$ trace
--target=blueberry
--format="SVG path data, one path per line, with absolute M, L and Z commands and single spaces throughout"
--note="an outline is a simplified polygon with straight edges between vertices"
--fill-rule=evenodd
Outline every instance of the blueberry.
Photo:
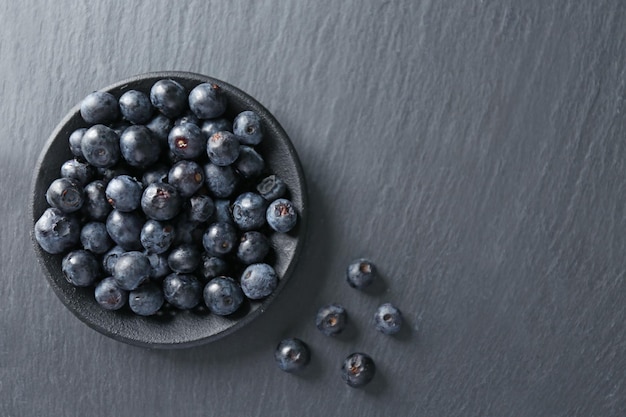
M 118 135 L 119 138 L 129 127 L 131 127 L 131 124 L 126 121 L 122 120 L 120 120 L 108 126 Z
M 203 121 L 201 128 L 202 132 L 208 140 L 211 136 L 215 133 L 222 131 L 227 131 L 232 132 L 233 129 L 231 121 L 225 118 L 216 118 L 214 119 L 210 119 Z
M 189 108 L 199 119 L 208 119 L 220 117 L 225 112 L 227 103 L 225 96 L 218 85 L 209 83 L 202 83 L 195 87 L 190 93 L 188 99 Z
M 245 295 L 251 299 L 261 299 L 266 297 L 272 293 L 278 284 L 278 278 L 276 272 L 270 265 L 263 263 L 251 264 L 243 271 L 240 284 Z
M 212 256 L 204 252 L 201 257 L 202 259 L 198 273 L 199 277 L 205 280 L 209 280 L 218 276 L 227 274 L 228 268 L 228 263 L 223 259 L 218 257 Z
M 274 356 L 278 366 L 281 370 L 289 373 L 299 371 L 306 367 L 310 361 L 310 351 L 307 345 L 302 340 L 295 338 L 289 338 L 281 341 L 278 345 L 275 351 Z
M 155 315 L 162 306 L 164 302 L 163 293 L 161 287 L 153 283 L 146 283 L 129 293 L 128 303 L 131 310 L 138 315 L 147 316 Z
M 124 212 L 129 212 L 135 210 L 140 206 L 142 193 L 142 186 L 137 180 L 127 175 L 122 175 L 112 179 L 107 185 L 105 193 L 108 201 L 114 209 Z
M 168 175 L 169 171 L 169 167 L 165 165 L 159 164 L 154 166 L 153 166 L 148 170 L 144 172 L 141 181 L 144 187 L 154 183 L 161 182 L 167 182 Z
M 85 249 L 97 254 L 103 254 L 111 249 L 113 242 L 108 234 L 105 223 L 99 222 L 89 222 L 82 227 L 80 238 L 82 244 Z
M 348 284 L 354 288 L 363 289 L 372 284 L 377 274 L 375 266 L 373 263 L 366 259 L 357 259 L 348 266 L 346 276 Z
M 208 220 L 214 212 L 215 208 L 213 201 L 209 196 L 203 195 L 192 196 L 189 200 L 189 205 L 188 216 L 191 221 L 198 222 L 204 222 Z
M 93 167 L 87 163 L 81 162 L 75 159 L 72 159 L 65 162 L 61 167 L 61 177 L 72 179 L 78 182 L 82 186 L 83 186 L 92 180 L 95 174 L 95 171 Z
M 226 166 L 231 164 L 239 157 L 240 145 L 238 138 L 232 133 L 225 131 L 214 133 L 208 140 L 206 146 L 207 155 L 213 164 L 221 166 Z
M 317 329 L 327 336 L 334 336 L 341 333 L 344 330 L 347 323 L 347 312 L 343 306 L 336 304 L 330 304 L 322 307 L 318 310 L 315 321 Z
M 235 161 L 234 166 L 238 173 L 243 177 L 247 179 L 258 177 L 263 172 L 264 166 L 264 160 L 254 149 L 248 146 L 241 146 L 238 159 Z
M 244 111 L 235 117 L 233 124 L 233 133 L 238 136 L 241 143 L 248 145 L 257 145 L 263 140 L 263 131 L 260 117 L 254 111 Z
M 168 183 L 176 188 L 181 196 L 186 198 L 192 196 L 204 183 L 204 173 L 202 167 L 195 162 L 186 160 L 184 160 L 174 164 L 169 171 L 168 176 Z
M 120 148 L 122 156 L 129 165 L 136 167 L 145 168 L 155 163 L 159 159 L 160 153 L 160 147 L 158 141 L 147 127 L 140 125 L 135 125 L 127 128 L 120 136 Z
M 175 307 L 182 309 L 190 309 L 195 307 L 200 301 L 202 297 L 202 285 L 198 279 L 193 275 L 181 274 L 170 274 L 164 278 L 163 285 L 163 293 L 166 301 Z
M 341 375 L 343 380 L 351 387 L 359 388 L 364 386 L 371 382 L 375 374 L 376 370 L 375 364 L 372 358 L 368 355 L 364 353 L 360 353 L 356 352 L 349 355 L 344 361 L 341 368 Z
M 122 115 L 125 119 L 134 124 L 146 124 L 151 118 L 153 110 L 149 97 L 143 92 L 135 90 L 129 90 L 122 95 L 119 100 L 119 107 Z
M 122 254 L 126 252 L 121 246 L 115 246 L 103 255 L 102 262 L 102 266 L 104 270 L 108 275 L 113 275 L 114 268 L 117 261 Z
M 117 310 L 123 307 L 126 303 L 128 299 L 128 292 L 118 287 L 113 277 L 108 277 L 97 283 L 95 290 L 95 298 L 98 304 L 103 308 L 107 310 Z
M 153 136 L 157 139 L 161 149 L 169 149 L 168 140 L 168 136 L 170 131 L 174 125 L 172 120 L 162 114 L 158 114 L 151 120 L 145 126 L 152 132 Z
M 183 244 L 171 250 L 168 257 L 168 263 L 170 268 L 174 271 L 180 273 L 191 273 L 197 269 L 201 261 L 201 253 L 198 247 L 192 244 Z
M 205 182 L 210 192 L 217 198 L 226 198 L 231 196 L 239 184 L 239 177 L 231 166 L 220 166 L 210 163 L 204 165 Z
M 105 192 L 106 186 L 104 182 L 99 179 L 88 184 L 84 188 L 84 198 L 83 209 L 89 217 L 95 220 L 101 221 L 105 220 L 112 209 L 111 205 L 107 201 Z
M 122 289 L 127 290 L 133 290 L 149 279 L 151 271 L 151 266 L 149 260 L 145 254 L 137 251 L 124 252 L 119 256 L 113 270 L 113 276 L 117 285 Z
M 245 231 L 262 228 L 266 221 L 266 217 L 267 201 L 258 194 L 250 192 L 246 192 L 238 196 L 234 202 L 232 208 L 232 213 L 234 221 L 240 229 Z
M 140 238 L 141 231 L 145 220 L 136 212 L 121 212 L 117 210 L 113 210 L 107 218 L 106 223 L 107 232 L 116 244 L 127 250 L 138 250 L 142 249 Z
M 166 252 L 174 240 L 175 235 L 175 231 L 172 225 L 149 219 L 143 226 L 140 235 L 140 242 L 147 252 L 159 254 Z
M 169 266 L 167 256 L 160 254 L 153 253 L 147 255 L 151 266 L 150 278 L 154 280 L 159 280 L 170 274 L 172 272 Z
M 297 216 L 295 208 L 292 201 L 282 198 L 272 202 L 267 209 L 266 216 L 267 222 L 272 229 L 281 233 L 286 233 L 295 227 L 297 220 Z
M 273 201 L 285 196 L 287 191 L 286 185 L 282 179 L 275 175 L 270 175 L 262 180 L 257 186 L 256 188 L 260 195 L 268 201 Z
M 379 306 L 374 315 L 375 326 L 377 330 L 385 334 L 390 335 L 398 333 L 402 327 L 403 317 L 401 311 L 390 303 L 386 303 Z
M 83 188 L 74 180 L 66 178 L 60 178 L 53 181 L 46 192 L 46 199 L 49 205 L 62 211 L 68 213 L 74 212 L 80 209 L 84 202 L 84 195 Z
M 63 213 L 61 210 L 54 208 L 48 208 L 36 222 L 34 228 L 34 236 L 38 243 L 44 251 L 53 254 L 60 254 L 73 247 L 79 242 L 80 236 L 80 223 L 76 217 L 70 214 Z
M 204 288 L 203 294 L 205 303 L 212 313 L 223 316 L 231 314 L 238 310 L 244 300 L 244 296 L 240 287 L 232 278 L 222 276 L 211 279 Z
M 80 113 L 82 117 L 87 123 L 94 124 L 104 124 L 112 122 L 119 116 L 118 101 L 111 93 L 97 91 L 90 94 L 81 101 L 80 108 Z
M 85 287 L 91 285 L 98 280 L 100 272 L 99 263 L 95 256 L 90 252 L 83 250 L 76 250 L 67 254 L 62 261 L 62 271 L 66 279 L 70 284 L 81 287 Z
M 235 227 L 229 223 L 219 222 L 210 225 L 206 230 L 203 236 L 203 245 L 208 254 L 215 256 L 225 255 L 231 252 L 235 247 L 237 239 L 237 235 Z
M 81 141 L 81 149 L 85 159 L 92 165 L 99 168 L 106 168 L 114 166 L 120 160 L 120 154 L 119 137 L 115 131 L 108 127 L 103 125 L 95 125 L 88 129 L 84 134 Z
M 242 234 L 237 251 L 237 258 L 243 263 L 248 265 L 250 264 L 262 262 L 268 254 L 270 250 L 270 243 L 267 237 L 263 234 L 257 231 L 249 231 Z
M 174 121 L 174 125 L 176 126 L 187 123 L 191 123 L 199 127 L 201 126 L 201 123 L 199 119 L 193 113 L 193 112 L 188 111 L 180 117 Z
M 123 175 L 133 176 L 128 166 L 124 164 L 118 164 L 114 166 L 106 168 L 96 168 L 98 175 L 100 175 L 102 181 L 107 184 L 114 178 Z
M 201 132 L 199 127 L 190 123 L 174 126 L 168 136 L 168 145 L 170 150 L 174 156 L 184 159 L 196 159 L 204 154 L 207 144 L 207 140 Z
M 166 116 L 172 119 L 174 119 L 183 113 L 186 107 L 187 97 L 184 87 L 176 81 L 168 79 L 164 79 L 156 82 L 152 87 L 150 93 L 150 100 L 153 106 Z
M 68 138 L 70 150 L 74 156 L 84 158 L 81 148 L 81 144 L 84 133 L 87 131 L 87 128 L 79 128 L 72 132 Z
M 199 241 L 202 237 L 203 232 L 203 228 L 199 226 L 198 222 L 190 220 L 188 214 L 184 211 L 173 220 L 176 235 L 173 244 L 178 245 L 185 243 L 191 243 Z
M 229 200 L 218 199 L 214 201 L 215 207 L 214 217 L 216 222 L 223 222 L 227 223 L 234 224 L 232 216 L 231 204 Z
M 141 206 L 145 214 L 150 218 L 156 220 L 169 220 L 173 218 L 180 212 L 182 204 L 182 200 L 176 189 L 172 185 L 163 183 L 154 183 L 147 186 L 141 198 Z

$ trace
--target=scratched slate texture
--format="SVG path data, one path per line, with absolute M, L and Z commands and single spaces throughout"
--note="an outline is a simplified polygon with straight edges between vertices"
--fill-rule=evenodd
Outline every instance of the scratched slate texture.
M 621 0 L 570 1 L 516 0 L 292 1 L 42 1 L 0 1 L 0 116 L 4 126 L 0 138 L 0 263 L 0 415 L 7 416 L 410 416 L 626 416 L 626 197 L 626 3 Z M 214 76 L 240 87 L 264 103 L 291 136 L 307 176 L 310 198 L 310 232 L 293 280 L 266 313 L 242 331 L 209 345 L 182 351 L 156 351 L 124 345 L 92 331 L 65 309 L 47 284 L 30 244 L 27 211 L 32 170 L 42 145 L 61 117 L 88 92 L 134 74 L 158 70 L 187 70 Z M 274 345 L 285 336 L 298 336 L 310 344 L 314 357 L 307 371 L 297 376 L 280 373 L 272 359 Z M 364 390 L 351 390 L 339 379 L 339 362 L 351 351 L 369 352 L 380 369 L 373 383 Z M 351 326 L 345 336 L 335 339 L 324 338 L 313 326 L 316 308 L 327 302 L 342 302 L 350 313 Z M 345 265 L 358 256 L 368 256 L 378 264 L 384 281 L 369 294 L 352 290 L 344 282 Z M 387 300 L 400 306 L 408 322 L 399 337 L 386 337 L 373 331 L 370 319 L 376 306 Z

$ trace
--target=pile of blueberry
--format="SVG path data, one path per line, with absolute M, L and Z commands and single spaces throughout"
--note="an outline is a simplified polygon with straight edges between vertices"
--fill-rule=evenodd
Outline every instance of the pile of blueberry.
M 351 387 L 358 388 L 365 386 L 371 382 L 376 372 L 376 367 L 374 361 L 367 353 L 355 352 L 346 357 L 341 366 L 341 376 L 345 383 Z M 280 369 L 286 372 L 296 372 L 305 368 L 309 363 L 311 355 L 307 344 L 299 338 L 289 338 L 281 341 L 274 352 L 275 359 Z M 334 337 L 343 332 L 348 322 L 347 310 L 339 304 L 327 304 L 318 310 L 315 320 L 316 327 L 323 335 Z M 375 327 L 379 332 L 388 335 L 395 335 L 401 330 L 403 319 L 401 311 L 390 303 L 384 303 L 377 308 L 373 319 Z M 375 266 L 371 261 L 364 259 L 357 259 L 348 266 L 346 276 L 348 284 L 353 288 L 362 290 L 370 286 L 374 281 L 377 275 Z
M 45 196 L 49 206 L 35 224 L 34 236 L 43 250 L 52 254 L 63 254 L 62 271 L 68 282 L 79 287 L 94 287 L 95 301 L 106 310 L 117 310 L 128 306 L 132 312 L 145 316 L 153 315 L 167 306 L 185 310 L 205 305 L 215 315 L 228 315 L 237 311 L 246 299 L 256 300 L 266 298 L 277 287 L 278 277 L 272 265 L 270 234 L 290 232 L 297 223 L 296 209 L 290 200 L 285 182 L 268 172 L 262 156 L 255 147 L 264 140 L 264 126 L 258 114 L 245 110 L 231 120 L 225 117 L 229 102 L 219 86 L 209 83 L 199 84 L 189 92 L 179 83 L 169 78 L 155 82 L 149 91 L 128 90 L 118 98 L 107 92 L 93 92 L 82 101 L 79 111 L 86 124 L 68 136 L 70 150 L 75 157 L 60 166 L 60 177 L 51 183 Z

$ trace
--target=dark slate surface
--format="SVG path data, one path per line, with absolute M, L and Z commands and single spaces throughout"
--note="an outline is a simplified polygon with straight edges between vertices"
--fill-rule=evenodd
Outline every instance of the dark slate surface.
M 231 416 L 337 415 L 342 416 L 626 416 L 626 282 L 626 220 L 624 210 L 626 139 L 626 3 L 620 0 L 546 2 L 542 0 L 279 2 L 156 1 L 133 5 L 128 2 L 25 1 L 0 3 L 0 114 L 4 123 L 0 145 L 1 219 L 0 416 Z M 194 71 L 223 79 L 254 95 L 278 118 L 298 149 L 310 185 L 310 234 L 296 274 L 279 299 L 253 325 L 214 344 L 183 351 L 153 351 L 121 344 L 88 328 L 65 309 L 49 287 L 31 249 L 27 212 L 32 168 L 46 138 L 66 112 L 91 90 L 138 73 L 165 69 Z M 310 343 L 314 359 L 305 375 L 281 374 L 271 359 L 274 346 L 283 336 L 298 336 Z M 341 359 L 355 349 L 368 352 L 376 359 L 380 373 L 366 390 L 351 390 L 340 381 L 338 370 Z M 385 288 L 373 295 L 351 290 L 343 281 L 344 266 L 356 256 L 371 256 L 383 271 Z M 321 336 L 311 323 L 317 307 L 333 300 L 348 307 L 353 325 L 346 336 L 333 341 Z M 377 334 L 368 323 L 377 303 L 391 300 L 405 312 L 409 326 L 398 338 Z

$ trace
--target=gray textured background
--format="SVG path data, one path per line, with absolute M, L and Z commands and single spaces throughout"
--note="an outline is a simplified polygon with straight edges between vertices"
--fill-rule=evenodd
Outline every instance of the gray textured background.
M 0 335 L 0 416 L 319 416 L 626 416 L 626 332 L 626 219 L 624 211 L 626 144 L 626 3 L 621 0 L 601 1 L 432 0 L 315 2 L 237 1 L 72 2 L 0 1 L 0 113 L 3 123 L 0 145 L 1 234 Z M 31 248 L 27 211 L 32 168 L 46 138 L 64 114 L 88 92 L 137 73 L 169 69 L 194 71 L 223 79 L 254 95 L 272 111 L 292 138 L 306 172 L 310 190 L 310 235 L 294 279 L 267 313 L 239 333 L 208 346 L 182 351 L 152 351 L 117 343 L 86 327 L 67 311 L 49 288 Z M 272 362 L 273 347 L 282 336 L 299 336 L 310 344 L 315 358 L 303 376 L 282 374 Z M 364 255 L 375 260 L 384 274 L 385 292 L 369 296 L 350 289 L 343 281 L 344 267 L 352 258 Z M 366 390 L 351 390 L 341 382 L 337 371 L 342 357 L 354 350 L 368 351 L 377 361 L 380 373 Z M 320 336 L 312 322 L 317 307 L 334 300 L 348 307 L 353 325 L 349 334 L 335 341 Z M 392 300 L 405 312 L 410 328 L 396 339 L 377 334 L 368 322 L 376 304 Z

